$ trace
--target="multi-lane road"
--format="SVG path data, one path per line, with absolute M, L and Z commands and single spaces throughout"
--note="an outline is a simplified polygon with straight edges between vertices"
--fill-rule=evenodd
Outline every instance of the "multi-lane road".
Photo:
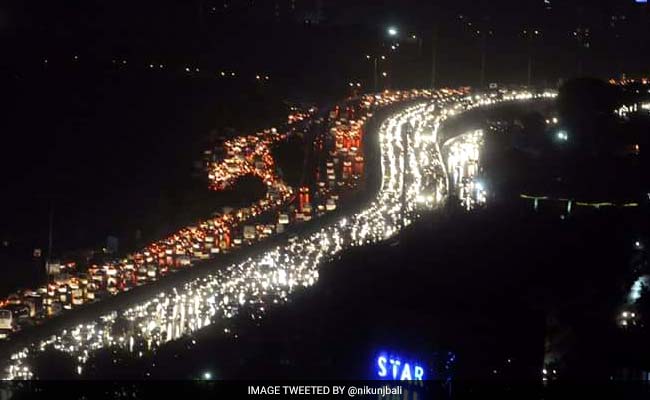
M 441 206 L 452 191 L 469 208 L 484 201 L 486 189 L 477 178 L 482 132 L 468 132 L 454 138 L 441 134 L 440 126 L 448 118 L 477 107 L 485 107 L 505 101 L 528 101 L 535 98 L 550 98 L 556 95 L 552 92 L 505 91 L 479 94 L 464 90 L 390 92 L 364 97 L 373 100 L 373 107 L 367 109 L 367 117 L 381 118 L 375 132 L 367 132 L 365 140 L 372 142 L 364 149 L 377 153 L 365 155 L 368 160 L 377 159 L 376 163 L 367 163 L 366 168 L 377 167 L 373 173 L 378 182 L 378 189 L 370 201 L 341 210 L 327 218 L 311 220 L 311 229 L 300 229 L 295 235 L 287 236 L 242 254 L 237 261 L 208 268 L 181 284 L 163 290 L 153 285 L 150 291 L 119 310 L 106 310 L 95 316 L 85 316 L 83 321 L 75 321 L 39 336 L 37 328 L 30 333 L 29 339 L 4 343 L 8 356 L 0 361 L 2 377 L 6 379 L 28 379 L 35 378 L 28 362 L 33 354 L 52 348 L 65 352 L 77 360 L 79 374 L 83 374 L 84 365 L 93 352 L 102 348 L 118 346 L 138 356 L 166 342 L 180 338 L 204 327 L 244 314 L 253 319 L 262 318 L 269 306 L 286 302 L 294 291 L 314 285 L 318 280 L 320 266 L 330 258 L 347 249 L 389 239 L 406 226 L 416 221 L 424 210 L 431 210 Z M 391 104 L 390 112 L 378 113 L 380 107 Z

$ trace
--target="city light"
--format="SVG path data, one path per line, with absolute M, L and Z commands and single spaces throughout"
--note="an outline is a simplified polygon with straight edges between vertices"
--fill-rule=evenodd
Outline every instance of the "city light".
M 71 380 L 59 388 L 76 398 L 97 390 L 112 398 L 142 397 L 138 381 L 189 380 L 201 391 L 219 391 L 228 380 L 249 381 L 248 394 L 293 394 L 414 399 L 451 396 L 472 378 L 471 393 L 520 390 L 516 382 L 531 382 L 536 396 L 557 391 L 571 379 L 650 382 L 650 349 L 644 348 L 650 327 L 650 235 L 645 217 L 650 205 L 650 177 L 646 176 L 650 129 L 649 0 L 589 1 L 534 0 L 501 2 L 265 0 L 106 3 L 67 8 L 62 4 L 0 6 L 0 30 L 8 38 L 2 71 L 6 95 L 3 216 L 0 233 L 0 380 Z M 0 400 L 34 390 L 49 398 L 37 383 L 9 382 L 0 389 Z M 306 378 L 351 380 L 344 386 L 298 382 Z M 119 380 L 105 389 L 81 380 Z M 274 379 L 297 379 L 296 385 L 276 386 Z M 455 350 L 462 356 L 458 368 L 452 368 Z M 392 397 L 380 388 L 400 388 Z

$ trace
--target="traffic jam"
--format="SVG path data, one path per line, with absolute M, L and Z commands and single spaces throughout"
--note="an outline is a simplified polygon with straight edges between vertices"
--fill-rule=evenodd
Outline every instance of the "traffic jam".
M 171 273 L 194 265 L 197 261 L 218 259 L 219 254 L 229 253 L 286 231 L 293 224 L 304 222 L 337 209 L 341 197 L 351 196 L 363 175 L 364 159 L 361 149 L 364 126 L 373 108 L 418 95 L 407 92 L 391 92 L 376 96 L 368 96 L 336 106 L 329 114 L 326 127 L 314 144 L 323 156 L 310 181 L 314 184 L 293 189 L 280 179 L 271 149 L 292 135 L 305 130 L 308 123 L 315 119 L 316 108 L 305 110 L 293 108 L 281 133 L 275 127 L 251 135 L 240 136 L 225 141 L 217 148 L 206 150 L 204 162 L 210 189 L 216 191 L 224 190 L 236 184 L 238 179 L 244 176 L 255 176 L 263 182 L 266 188 L 265 196 L 247 207 L 229 211 L 186 227 L 165 238 L 150 244 L 140 251 L 101 265 L 79 266 L 72 262 L 62 263 L 50 268 L 49 282 L 37 288 L 20 290 L 0 301 L 0 340 L 25 327 L 37 325 L 62 313 L 158 280 Z M 268 223 L 269 218 L 272 214 L 273 223 Z
M 314 285 L 318 280 L 318 270 L 322 262 L 346 249 L 389 239 L 420 216 L 423 209 L 435 209 L 443 203 L 448 194 L 450 180 L 437 134 L 440 125 L 446 118 L 470 109 L 507 101 L 525 101 L 542 97 L 554 97 L 555 93 L 504 92 L 495 97 L 487 94 L 471 96 L 468 90 L 442 90 L 434 92 L 425 91 L 391 92 L 361 97 L 360 113 L 369 118 L 377 106 L 410 99 L 423 99 L 414 105 L 406 105 L 383 120 L 375 138 L 379 142 L 381 185 L 376 197 L 359 212 L 341 217 L 311 233 L 291 237 L 275 248 L 238 262 L 215 269 L 172 290 L 152 294 L 149 299 L 122 310 L 116 310 L 31 343 L 13 354 L 6 369 L 6 379 L 32 379 L 34 375 L 29 366 L 30 355 L 50 349 L 58 349 L 77 359 L 79 375 L 83 373 L 83 366 L 92 352 L 98 349 L 117 346 L 139 356 L 164 343 L 189 335 L 205 326 L 243 315 L 255 320 L 263 317 L 267 309 L 274 305 L 288 302 L 291 292 Z M 188 267 L 196 262 L 195 250 L 204 251 L 205 236 L 215 238 L 208 243 L 222 243 L 212 223 L 184 229 L 183 240 L 159 241 L 156 251 L 146 250 L 129 259 L 133 265 L 154 265 L 157 271 L 164 266 L 176 266 L 176 247 L 186 251 L 179 256 L 189 258 Z M 336 178 L 342 176 L 343 162 L 359 155 L 350 150 L 363 140 L 363 125 L 346 121 L 333 131 L 336 145 L 330 152 Z M 242 149 L 258 149 L 258 155 L 267 154 L 257 139 L 253 147 L 240 145 L 233 155 L 246 159 L 253 154 Z M 302 208 L 298 207 L 289 216 L 280 205 L 274 212 L 284 215 L 283 220 L 292 223 Z M 327 200 L 339 186 L 338 181 L 331 185 L 326 183 L 330 196 L 321 199 L 327 212 Z M 116 329 L 117 321 L 129 321 L 126 329 Z M 237 334 L 227 325 L 223 332 L 228 335 Z M 116 263 L 115 270 L 121 271 L 124 263 Z M 422 203 L 433 194 L 434 200 Z

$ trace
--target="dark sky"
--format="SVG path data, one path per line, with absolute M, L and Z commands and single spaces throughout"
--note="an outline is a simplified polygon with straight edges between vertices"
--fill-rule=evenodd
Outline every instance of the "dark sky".
M 196 22 L 201 7 L 207 15 L 212 7 L 216 7 L 217 11 L 232 10 L 228 16 L 232 18 L 233 14 L 244 9 L 247 14 L 272 10 L 276 3 L 283 14 L 290 0 L 231 0 L 164 0 L 160 1 L 150 0 L 131 1 L 127 0 L 58 0 L 31 2 L 16 0 L 6 0 L 1 7 L 5 27 L 39 29 L 89 29 L 98 28 L 118 33 L 122 28 L 138 26 L 171 29 Z M 446 14 L 460 12 L 477 15 L 486 15 L 516 23 L 542 16 L 539 12 L 547 7 L 545 0 L 443 0 L 439 1 L 423 0 L 328 0 L 322 2 L 330 23 L 375 24 L 380 21 L 399 20 L 403 22 L 427 25 L 436 11 Z M 569 18 L 579 6 L 587 13 L 614 10 L 639 10 L 647 6 L 635 4 L 633 0 L 548 0 L 552 9 L 559 10 Z M 295 0 L 298 7 L 313 8 L 316 2 L 312 0 Z M 228 8 L 223 8 L 223 4 L 229 4 Z
M 649 62 L 650 6 L 637 4 L 632 0 L 453 0 L 295 0 L 296 10 L 290 11 L 291 0 L 57 0 L 34 2 L 10 0 L 0 7 L 0 40 L 4 39 L 3 48 L 17 60 L 60 56 L 64 58 L 76 53 L 109 59 L 117 56 L 140 57 L 145 63 L 148 58 L 197 62 L 208 59 L 215 63 L 257 65 L 289 70 L 292 52 L 302 58 L 338 56 L 338 53 L 358 53 L 378 45 L 387 25 L 394 24 L 406 32 L 416 32 L 425 38 L 423 57 L 430 48 L 431 29 L 436 23 L 440 25 L 441 45 L 457 51 L 447 58 L 463 64 L 477 62 L 469 56 L 481 52 L 478 32 L 493 31 L 487 45 L 493 66 L 511 63 L 510 55 L 526 56 L 528 50 L 523 29 L 539 29 L 544 35 L 533 43 L 536 53 L 548 60 L 543 64 L 537 63 L 537 68 L 549 66 L 549 77 L 574 69 L 575 58 L 583 57 L 593 64 L 592 73 L 605 76 L 618 73 L 624 69 L 639 71 Z M 322 20 L 307 31 L 303 20 L 313 14 L 319 3 L 322 7 Z M 590 31 L 583 39 L 575 31 Z M 310 47 L 323 50 L 304 53 Z M 329 46 L 323 46 L 323 35 Z

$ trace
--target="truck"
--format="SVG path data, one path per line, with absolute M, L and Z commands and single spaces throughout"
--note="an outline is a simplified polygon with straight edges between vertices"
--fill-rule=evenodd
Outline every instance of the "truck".
M 6 309 L 0 309 L 0 339 L 7 337 L 13 330 L 13 316 L 11 311 Z
M 256 236 L 256 231 L 255 226 L 247 225 L 245 226 L 244 227 L 243 234 L 245 239 L 250 240 L 254 240 Z

